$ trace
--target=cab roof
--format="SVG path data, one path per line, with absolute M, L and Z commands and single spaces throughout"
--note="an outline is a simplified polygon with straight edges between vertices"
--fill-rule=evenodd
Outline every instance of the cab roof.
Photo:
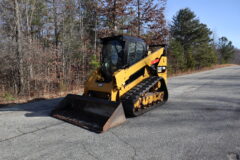
M 108 41 L 111 40 L 118 40 L 125 41 L 140 42 L 144 42 L 145 44 L 145 41 L 141 38 L 133 36 L 119 35 L 117 36 L 115 36 L 103 38 L 101 39 L 103 43 Z

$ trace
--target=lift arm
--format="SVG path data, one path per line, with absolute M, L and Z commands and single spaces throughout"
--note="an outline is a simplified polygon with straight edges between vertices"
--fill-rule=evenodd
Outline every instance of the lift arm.
M 115 72 L 114 76 L 116 83 L 117 88 L 120 89 L 125 86 L 126 82 L 130 77 L 132 75 L 141 69 L 146 66 L 150 66 L 156 63 L 160 62 L 160 59 L 164 52 L 164 48 L 162 48 L 149 55 L 145 58 L 136 63 L 128 68 L 120 70 L 116 72 Z

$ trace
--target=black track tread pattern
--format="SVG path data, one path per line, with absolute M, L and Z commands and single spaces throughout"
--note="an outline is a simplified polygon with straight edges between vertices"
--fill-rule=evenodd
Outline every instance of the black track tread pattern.
M 168 93 L 166 85 L 164 79 L 161 77 L 156 76 L 152 76 L 144 80 L 129 91 L 121 97 L 121 100 L 124 108 L 125 114 L 129 117 L 135 117 L 140 115 L 154 108 L 163 104 L 167 101 L 168 97 Z M 138 99 L 142 95 L 146 93 L 159 81 L 161 81 L 161 85 L 162 85 L 160 89 L 162 91 L 164 91 L 164 101 L 151 105 L 153 106 L 145 107 L 144 109 L 140 109 L 137 111 L 134 110 L 134 104 Z

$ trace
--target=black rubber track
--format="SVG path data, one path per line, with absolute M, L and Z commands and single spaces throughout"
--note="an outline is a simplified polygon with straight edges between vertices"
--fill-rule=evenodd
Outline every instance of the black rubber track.
M 140 83 L 124 95 L 121 98 L 122 103 L 124 108 L 125 113 L 127 117 L 135 117 L 140 115 L 157 107 L 165 103 L 168 99 L 168 93 L 166 85 L 164 79 L 161 77 L 155 76 L 153 76 L 146 79 Z M 151 106 L 145 107 L 144 109 L 140 109 L 137 111 L 135 111 L 134 106 L 134 104 L 138 99 L 140 97 L 146 93 L 159 81 L 161 82 L 161 87 L 159 91 L 164 91 L 164 101 L 157 103 L 156 103 Z

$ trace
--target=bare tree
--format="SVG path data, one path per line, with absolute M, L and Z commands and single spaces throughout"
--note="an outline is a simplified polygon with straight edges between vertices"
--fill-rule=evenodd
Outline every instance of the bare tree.
M 17 0 L 14 0 L 15 12 L 16 21 L 15 19 L 16 27 L 16 37 L 17 47 L 16 52 L 18 64 L 18 69 L 19 67 L 18 74 L 19 74 L 18 77 L 19 80 L 18 85 L 18 93 L 21 93 L 23 91 L 24 87 L 24 81 L 23 64 L 23 49 L 22 51 L 23 46 L 22 41 L 23 43 L 23 38 L 21 26 L 21 12 L 19 6 L 19 4 Z

